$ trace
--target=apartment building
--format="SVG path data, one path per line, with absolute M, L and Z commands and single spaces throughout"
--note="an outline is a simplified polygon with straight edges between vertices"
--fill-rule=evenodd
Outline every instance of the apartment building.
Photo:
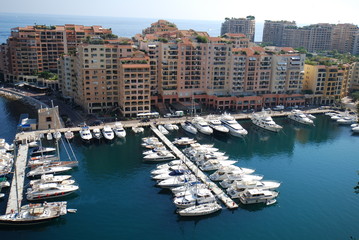
M 57 26 L 34 25 L 34 26 L 19 27 L 11 29 L 11 36 L 8 38 L 7 43 L 8 52 L 6 57 L 7 65 L 6 69 L 4 71 L 6 81 L 11 81 L 22 75 L 33 75 L 37 73 L 46 71 L 55 72 L 57 71 L 57 60 L 61 55 L 75 50 L 76 46 L 87 39 L 94 36 L 99 36 L 105 34 L 112 34 L 111 30 L 96 26 L 87 27 L 79 25 L 69 24 L 71 25 Z
M 303 90 L 309 90 L 311 93 L 307 95 L 308 102 L 312 104 L 333 104 L 337 102 L 346 95 L 349 77 L 349 65 L 339 65 L 335 64 L 329 65 L 315 65 L 305 64 L 304 69 L 304 79 Z
M 344 24 L 339 24 L 333 25 L 332 35 L 331 40 L 331 44 L 330 49 L 332 50 L 336 50 L 340 53 L 352 53 L 354 47 L 355 35 L 359 30 L 358 26 L 351 24 L 346 23 Z
M 349 80 L 350 78 L 349 85 L 349 90 L 350 92 L 359 91 L 359 62 L 354 62 L 356 63 L 351 64 L 349 75 Z
M 222 36 L 227 33 L 240 33 L 245 34 L 248 39 L 253 42 L 254 42 L 255 32 L 255 17 L 253 16 L 248 16 L 245 18 L 225 18 L 225 22 L 222 23 L 221 30 L 221 36 Z
M 178 30 L 176 25 L 173 23 L 169 22 L 165 20 L 159 20 L 156 22 L 151 24 L 151 26 L 147 28 L 142 31 L 143 35 L 147 34 L 151 34 L 165 32 L 169 32 Z
M 263 37 L 262 42 L 271 44 L 273 46 L 286 46 L 283 42 L 283 32 L 285 28 L 290 27 L 296 27 L 296 22 L 294 21 L 284 21 L 286 20 L 277 21 L 265 20 L 263 31 Z

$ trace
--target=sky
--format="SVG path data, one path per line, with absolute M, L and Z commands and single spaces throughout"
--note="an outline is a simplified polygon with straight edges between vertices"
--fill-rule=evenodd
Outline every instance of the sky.
M 254 1 L 232 0 L 179 0 L 175 1 L 161 0 L 137 0 L 133 1 L 117 0 L 103 0 L 99 1 L 77 0 L 62 0 L 58 1 L 50 0 L 0 0 L 0 12 L 7 13 L 51 14 L 62 15 L 105 16 L 122 17 L 172 19 L 216 20 L 224 20 L 225 17 L 244 17 L 251 15 L 256 16 L 256 21 L 261 22 L 265 20 L 284 20 L 295 21 L 299 24 L 332 23 L 348 23 L 359 24 L 359 0 L 327 0 L 323 1 L 317 0 L 258 0 Z

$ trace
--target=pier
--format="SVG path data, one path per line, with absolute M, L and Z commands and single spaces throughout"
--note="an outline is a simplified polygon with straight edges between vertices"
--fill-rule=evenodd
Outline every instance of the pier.
M 203 183 L 207 185 L 210 190 L 230 209 L 238 208 L 238 205 L 230 198 L 214 183 L 193 163 L 171 142 L 157 129 L 153 123 L 151 123 L 150 126 L 152 131 L 171 149 L 186 165 Z
M 17 155 L 16 157 L 14 169 L 15 169 L 14 176 L 12 179 L 12 181 L 9 196 L 6 210 L 6 214 L 8 214 L 12 212 L 12 211 L 16 211 L 21 205 L 21 202 L 23 198 L 23 191 L 24 183 L 25 171 L 28 153 L 28 145 L 26 144 L 20 144 L 17 148 Z

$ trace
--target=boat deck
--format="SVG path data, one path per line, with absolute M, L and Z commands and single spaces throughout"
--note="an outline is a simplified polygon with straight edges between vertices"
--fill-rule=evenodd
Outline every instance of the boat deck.
M 227 207 L 231 209 L 238 208 L 238 205 L 230 198 L 214 183 L 193 163 L 171 142 L 157 129 L 153 123 L 150 123 L 151 130 L 177 155 L 178 158 L 184 161 L 184 162 L 187 166 L 202 182 L 206 184 L 209 188 Z
M 21 202 L 23 198 L 23 191 L 24 183 L 25 171 L 28 154 L 28 145 L 26 144 L 20 144 L 17 148 L 17 155 L 16 157 L 14 169 L 16 169 L 13 176 L 10 191 L 6 210 L 6 214 L 8 214 L 12 212 L 12 210 L 17 210 L 17 199 L 20 207 L 21 206 Z

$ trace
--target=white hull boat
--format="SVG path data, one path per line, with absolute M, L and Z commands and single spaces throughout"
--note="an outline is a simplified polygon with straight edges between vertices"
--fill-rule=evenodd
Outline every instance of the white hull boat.
M 152 176 L 152 179 L 157 180 L 163 180 L 176 176 L 180 176 L 186 174 L 190 174 L 191 172 L 190 170 L 186 169 L 179 169 L 175 170 L 172 170 L 166 173 L 159 174 L 155 175 Z
M 272 200 L 278 196 L 278 192 L 268 190 L 252 189 L 248 189 L 250 190 L 246 190 L 240 194 L 239 198 L 241 203 L 244 204 L 267 203 Z
M 46 139 L 49 140 L 49 141 L 53 139 L 53 135 L 51 133 L 47 133 L 46 135 Z
M 220 119 L 223 125 L 228 128 L 231 135 L 236 137 L 240 137 L 244 136 L 248 134 L 247 130 L 244 129 L 234 118 L 234 117 L 229 114 L 225 113 L 223 113 Z
M 197 140 L 192 139 L 194 138 L 183 137 L 181 138 L 177 138 L 171 143 L 182 146 L 189 145 L 197 142 L 195 141 Z
M 229 129 L 223 125 L 219 118 L 216 118 L 212 116 L 208 116 L 207 119 L 207 121 L 209 125 L 214 131 L 215 133 L 226 134 L 224 133 L 229 133 Z
M 61 136 L 61 132 L 57 131 L 53 133 L 53 136 L 55 140 L 59 140 L 60 139 L 62 135 Z
M 197 134 L 197 130 L 189 121 L 185 121 L 187 122 L 181 123 L 181 127 L 186 131 L 192 134 Z
M 107 125 L 106 124 L 102 130 L 102 133 L 105 139 L 110 141 L 114 139 L 114 133 L 110 126 Z
M 62 172 L 64 172 L 68 171 L 72 169 L 71 167 L 65 167 L 59 166 L 51 167 L 41 166 L 37 168 L 28 172 L 26 176 L 28 177 L 32 177 L 45 174 L 54 174 Z
M 309 119 L 302 111 L 296 110 L 292 110 L 291 114 L 288 115 L 288 118 L 297 122 L 298 122 L 302 124 L 311 125 L 315 124 L 313 122 L 313 120 Z
M 71 131 L 66 131 L 64 134 L 65 138 L 68 140 L 70 140 L 74 138 L 74 133 Z
M 169 134 L 169 132 L 164 126 L 160 125 L 157 126 L 159 127 L 157 127 L 160 132 L 165 135 Z
M 169 131 L 179 130 L 177 129 L 179 129 L 177 125 L 173 124 L 164 124 L 163 126 Z
M 269 181 L 235 181 L 227 190 L 227 194 L 230 195 L 231 198 L 239 198 L 241 193 L 244 191 L 248 189 L 255 189 L 268 190 L 272 190 L 277 189 L 280 185 L 280 183 L 279 182 Z
M 163 151 L 159 151 L 152 154 L 147 154 L 149 155 L 144 156 L 144 160 L 147 161 L 160 161 L 173 160 L 177 158 L 170 152 L 166 150 L 161 150 Z
M 192 121 L 192 125 L 200 132 L 206 135 L 209 135 L 213 133 L 213 130 L 205 120 L 201 117 L 195 117 Z
M 337 120 L 338 125 L 339 124 L 346 125 L 352 124 L 357 122 L 357 118 L 355 117 L 344 117 Z
M 84 141 L 88 142 L 89 141 L 92 139 L 92 135 L 90 130 L 88 126 L 84 126 L 86 127 L 82 127 L 80 131 L 79 131 L 81 139 Z
M 31 153 L 31 155 L 36 155 L 41 154 L 48 153 L 56 151 L 56 148 L 50 147 L 38 147 L 34 149 L 33 150 Z
M 29 188 L 27 191 L 27 200 L 38 200 L 54 198 L 63 197 L 68 195 L 74 192 L 79 189 L 79 187 L 75 185 L 64 185 L 56 183 L 46 183 L 44 184 L 34 185 L 33 188 Z
M 116 137 L 121 138 L 125 138 L 126 136 L 126 132 L 124 128 L 123 127 L 122 123 L 118 122 L 116 122 L 114 127 L 113 130 L 116 136 Z
M 215 202 L 216 200 L 215 196 L 212 193 L 209 189 L 198 189 L 195 193 L 188 195 L 187 195 L 180 197 L 175 197 L 173 201 L 177 208 L 187 208 L 193 206 L 197 204 L 202 204 Z
M 144 128 L 143 127 L 135 126 L 133 128 L 132 126 L 132 131 L 135 133 L 143 133 L 144 132 Z
M 253 124 L 257 125 L 257 126 L 270 131 L 275 132 L 279 132 L 282 128 L 280 125 L 276 124 L 268 113 L 264 111 L 257 113 L 253 113 L 251 119 Z
M 100 140 L 102 137 L 101 130 L 98 128 L 96 128 L 92 130 L 93 139 L 94 138 L 98 140 Z
M 208 203 L 197 205 L 187 208 L 183 209 L 178 211 L 178 214 L 182 216 L 199 216 L 208 215 L 216 212 L 222 209 L 222 207 L 216 202 L 212 202 L 214 203 Z
M 168 174 L 172 171 L 177 170 L 188 170 L 188 168 L 184 165 L 174 165 L 176 166 L 171 166 L 167 168 L 163 168 L 157 169 L 152 170 L 151 173 L 153 175 Z
M 157 183 L 157 186 L 164 188 L 169 188 L 181 186 L 185 185 L 187 183 L 192 182 L 196 182 L 197 180 L 197 178 L 192 174 L 188 175 L 183 175 L 166 179 L 161 181 Z
M 199 166 L 199 168 L 203 171 L 211 171 L 216 170 L 220 168 L 225 166 L 229 166 L 234 164 L 238 161 L 228 160 L 208 160 Z
M 71 178 L 71 175 L 60 175 L 56 176 L 52 174 L 44 174 L 46 175 L 42 175 L 40 179 L 32 180 L 29 183 L 30 186 L 35 185 L 41 183 L 58 183 L 62 182 Z

